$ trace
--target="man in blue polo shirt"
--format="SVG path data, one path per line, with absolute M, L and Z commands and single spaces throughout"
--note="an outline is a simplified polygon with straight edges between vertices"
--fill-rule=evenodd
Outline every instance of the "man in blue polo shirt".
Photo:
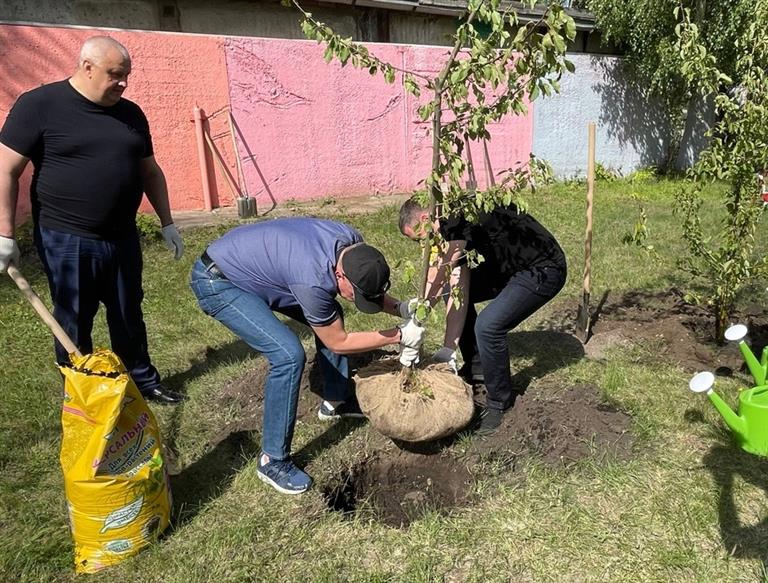
M 379 331 L 347 332 L 344 326 L 343 311 L 336 298 L 337 294 L 352 302 L 364 313 L 384 312 L 408 317 L 408 302 L 399 302 L 386 293 L 390 285 L 390 270 L 385 258 L 377 249 L 365 244 L 359 232 L 343 223 L 311 218 L 290 218 L 272 220 L 235 228 L 210 245 L 193 267 L 190 283 L 202 310 L 219 321 L 269 360 L 270 370 L 265 384 L 262 450 L 258 465 L 258 476 L 282 493 L 297 494 L 306 491 L 312 483 L 311 478 L 292 463 L 290 455 L 301 376 L 305 362 L 305 353 L 300 340 L 273 312 L 280 313 L 309 326 L 316 336 L 317 355 L 324 379 L 324 399 L 317 415 L 324 420 L 363 416 L 350 389 L 347 354 L 360 353 L 392 344 L 401 344 L 401 362 L 406 366 L 416 364 L 425 331 L 411 319 L 394 328 Z

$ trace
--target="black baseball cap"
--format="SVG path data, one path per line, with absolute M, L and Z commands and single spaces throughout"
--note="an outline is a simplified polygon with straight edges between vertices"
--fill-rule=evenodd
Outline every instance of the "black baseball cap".
M 384 295 L 390 286 L 390 269 L 382 253 L 375 248 L 364 243 L 360 243 L 348 248 L 342 256 L 342 266 L 346 277 L 354 288 L 354 302 L 357 308 L 363 313 L 372 314 L 380 312 L 383 308 Z

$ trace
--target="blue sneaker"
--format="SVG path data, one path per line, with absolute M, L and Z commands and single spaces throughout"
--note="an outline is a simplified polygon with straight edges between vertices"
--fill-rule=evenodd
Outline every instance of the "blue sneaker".
M 300 494 L 306 492 L 310 487 L 312 483 L 312 478 L 296 466 L 290 458 L 283 460 L 271 460 L 267 454 L 262 453 L 260 456 L 257 471 L 259 478 L 279 491 L 285 494 Z

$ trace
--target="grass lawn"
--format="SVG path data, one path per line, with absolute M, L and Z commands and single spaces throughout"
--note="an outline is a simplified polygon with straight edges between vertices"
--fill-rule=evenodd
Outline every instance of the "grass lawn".
M 257 480 L 255 457 L 245 455 L 223 469 L 208 442 L 234 414 L 214 399 L 221 388 L 251 371 L 260 357 L 249 352 L 224 327 L 200 312 L 186 282 L 191 264 L 209 242 L 227 229 L 218 227 L 184 231 L 187 253 L 176 263 L 158 241 L 145 247 L 145 313 L 153 359 L 170 386 L 188 392 L 189 402 L 177 408 L 153 407 L 168 442 L 173 443 L 186 474 L 187 501 L 171 534 L 161 543 L 90 580 L 96 581 L 137 580 L 189 583 L 202 581 L 754 581 L 764 579 L 768 554 L 768 462 L 735 449 L 711 405 L 687 391 L 689 373 L 664 362 L 653 342 L 615 348 L 602 360 L 581 359 L 550 367 L 545 379 L 534 379 L 530 392 L 545 391 L 548 385 L 596 384 L 605 400 L 631 414 L 635 448 L 629 460 L 589 459 L 567 467 L 546 465 L 533 456 L 524 457 L 510 475 L 491 469 L 474 477 L 472 505 L 448 513 L 430 512 L 404 529 L 390 527 L 363 513 L 349 519 L 327 509 L 322 487 L 374 447 L 374 431 L 365 425 L 328 426 L 313 418 L 298 424 L 294 443 L 317 486 L 299 497 L 282 496 Z M 0 385 L 0 581 L 70 581 L 74 575 L 61 472 L 58 463 L 61 397 L 59 374 L 53 364 L 52 338 L 8 278 L 0 279 L 0 345 L 3 349 Z M 686 283 L 674 262 L 682 252 L 677 219 L 671 211 L 675 182 L 598 183 L 595 207 L 593 297 L 630 290 L 663 290 Z M 569 258 L 569 280 L 559 298 L 523 325 L 522 331 L 538 330 L 551 312 L 578 304 L 583 266 L 584 185 L 559 184 L 529 197 L 531 211 L 558 236 Z M 417 259 L 419 247 L 397 234 L 395 206 L 364 215 L 345 216 L 331 202 L 321 208 L 323 215 L 352 223 L 395 264 L 396 258 Z M 656 261 L 620 242 L 637 217 L 635 193 L 649 214 L 651 240 L 661 256 Z M 359 314 L 348 305 L 347 328 L 353 331 L 393 325 L 392 316 Z M 21 267 L 47 303 L 47 288 L 37 260 L 28 253 Z M 706 221 L 715 221 L 718 186 L 709 191 Z M 393 295 L 409 296 L 398 266 L 393 276 Z M 94 332 L 96 345 L 109 345 L 102 313 Z M 429 330 L 429 349 L 437 348 L 442 332 L 438 325 Z M 737 381 L 717 381 L 732 396 Z M 253 433 L 247 450 L 258 448 L 259 434 Z

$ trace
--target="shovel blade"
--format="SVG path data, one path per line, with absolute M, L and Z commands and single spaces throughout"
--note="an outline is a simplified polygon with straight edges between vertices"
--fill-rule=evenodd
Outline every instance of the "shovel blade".
M 590 334 L 590 326 L 589 297 L 590 297 L 588 293 L 583 293 L 582 300 L 578 307 L 576 318 L 576 325 L 575 332 L 577 337 L 584 343 L 588 341 Z
M 248 218 L 254 216 L 255 212 L 255 201 L 250 197 L 241 197 L 237 199 L 238 218 Z

